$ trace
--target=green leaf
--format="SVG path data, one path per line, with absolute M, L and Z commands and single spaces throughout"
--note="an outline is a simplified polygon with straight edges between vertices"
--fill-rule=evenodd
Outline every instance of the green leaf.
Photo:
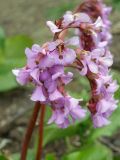
M 23 35 L 19 35 L 11 37 L 10 37 L 6 39 L 5 46 L 5 53 L 8 58 L 14 58 L 12 59 L 17 58 L 20 60 L 20 58 L 26 57 L 25 56 L 25 51 L 24 51 L 26 47 L 31 47 L 32 43 L 33 45 L 33 41 L 30 37 Z
M 44 146 L 50 142 L 52 142 L 52 141 L 67 137 L 67 136 L 71 136 L 77 133 L 77 129 L 78 129 L 77 125 L 74 124 L 74 126 L 71 126 L 65 129 L 61 129 L 57 127 L 54 125 L 52 125 L 45 127 L 44 134 L 44 144 L 43 142 Z
M 18 82 L 17 84 L 15 77 L 12 72 L 12 68 L 13 70 L 16 66 L 20 66 L 19 67 L 23 64 L 24 64 L 24 60 L 22 58 L 21 62 L 19 59 L 14 59 L 13 63 L 11 59 L 11 61 L 9 60 L 5 62 L 7 63 L 4 63 L 0 64 L 0 92 L 3 91 L 9 90 L 14 88 L 18 86 Z
M 54 154 L 47 154 L 45 158 L 45 160 L 56 160 L 56 158 Z
M 4 47 L 5 43 L 5 33 L 2 27 L 0 27 L 0 48 L 3 50 L 5 46 Z
M 25 62 L 25 55 L 24 51 L 26 47 L 31 47 L 32 43 L 33 45 L 33 41 L 30 37 L 23 35 L 17 35 L 19 36 L 14 36 L 6 39 L 5 44 L 5 46 L 4 53 L 1 49 L 0 52 L 0 91 L 4 91 L 9 90 L 17 86 L 18 86 L 15 79 L 14 75 L 12 73 L 12 69 L 17 68 L 24 66 Z
M 74 152 L 63 157 L 62 160 L 78 160 L 80 156 L 80 152 L 79 151 L 75 151 L 77 152 Z
M 22 59 L 20 60 L 16 58 L 12 59 L 9 59 L 5 61 L 0 64 L 0 75 L 4 75 L 3 76 L 9 72 L 13 73 L 12 72 L 12 69 L 17 68 L 19 68 L 20 66 L 20 68 L 24 66 L 25 62 L 25 59 Z
M 61 159 L 64 160 L 112 160 L 113 158 L 112 152 L 106 147 L 105 146 L 100 144 L 101 143 L 92 143 L 94 144 L 84 145 L 86 146 L 80 149 L 81 150 L 68 154 L 70 155 L 66 155 Z
M 8 72 L 10 73 L 4 74 L 4 76 L 0 75 L 0 92 L 3 91 L 5 91 L 16 87 L 17 86 L 19 85 L 17 84 L 15 78 L 12 74 L 12 72 Z
M 54 125 L 50 125 L 45 127 L 44 130 L 44 136 L 43 145 L 45 146 L 47 144 L 56 140 L 60 140 L 58 139 L 69 137 L 75 135 L 79 135 L 81 136 L 85 130 L 85 125 L 86 127 L 87 129 L 89 128 L 88 125 L 86 125 L 86 124 L 90 122 L 89 120 L 88 122 L 89 115 L 87 114 L 85 118 L 86 119 L 81 120 L 83 121 L 78 121 L 72 125 L 65 129 L 58 128 L 58 126 Z

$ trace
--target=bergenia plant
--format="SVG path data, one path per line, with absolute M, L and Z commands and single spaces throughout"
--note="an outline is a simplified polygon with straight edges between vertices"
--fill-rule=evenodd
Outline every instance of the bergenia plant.
M 69 93 L 65 90 L 65 86 L 72 81 L 73 73 L 69 72 L 65 72 L 65 69 L 71 67 L 78 70 L 78 74 L 87 78 L 90 84 L 91 88 L 91 97 L 87 105 L 90 112 L 94 127 L 102 127 L 110 124 L 109 117 L 112 113 L 117 107 L 117 102 L 114 98 L 114 94 L 118 87 L 117 82 L 113 80 L 110 72 L 110 68 L 113 63 L 113 57 L 110 52 L 109 47 L 112 37 L 110 33 L 110 29 L 111 23 L 108 19 L 109 13 L 111 12 L 111 8 L 103 4 L 101 0 L 85 0 L 74 12 L 68 11 L 59 19 L 54 22 L 50 21 L 47 21 L 47 25 L 52 33 L 53 35 L 53 40 L 47 42 L 41 46 L 38 44 L 34 44 L 30 50 L 30 48 L 26 48 L 25 52 L 27 59 L 26 65 L 20 69 L 14 69 L 13 72 L 17 80 L 21 85 L 25 85 L 29 83 L 33 84 L 35 88 L 31 96 L 31 100 L 35 102 L 34 112 L 29 125 L 28 128 L 23 145 L 21 155 L 21 160 L 25 160 L 26 158 L 27 150 L 34 126 L 39 113 L 40 111 L 39 134 L 39 138 L 38 149 L 36 157 L 36 160 L 40 160 L 42 151 L 43 127 L 43 123 L 45 112 L 46 107 L 50 106 L 52 114 L 48 122 L 49 124 L 54 123 L 61 128 L 65 128 L 72 124 L 77 120 L 83 119 L 86 115 L 87 110 L 81 106 L 81 99 L 77 99 L 69 95 Z M 75 29 L 75 35 L 69 39 L 65 38 L 69 29 Z

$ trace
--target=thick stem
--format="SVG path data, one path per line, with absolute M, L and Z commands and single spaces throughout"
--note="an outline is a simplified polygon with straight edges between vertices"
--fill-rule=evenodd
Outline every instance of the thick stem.
M 43 131 L 44 123 L 45 109 L 45 105 L 43 104 L 41 104 L 41 111 L 40 115 L 39 128 L 39 133 L 38 138 L 39 136 L 38 143 L 38 147 L 37 151 L 36 160 L 41 160 L 42 156 L 42 150 L 43 136 Z
M 21 156 L 20 160 L 26 160 L 27 152 L 30 140 L 31 140 L 31 138 L 34 128 L 38 115 L 40 108 L 40 102 L 36 102 L 35 107 L 34 105 L 34 110 L 31 118 L 27 129 L 23 143 L 21 154 Z

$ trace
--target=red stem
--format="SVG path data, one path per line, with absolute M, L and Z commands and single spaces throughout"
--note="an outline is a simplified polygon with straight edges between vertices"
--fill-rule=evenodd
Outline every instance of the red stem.
M 36 160 L 41 160 L 42 154 L 42 150 L 43 136 L 43 129 L 44 123 L 45 109 L 45 105 L 43 104 L 41 104 L 41 111 L 40 115 L 39 128 L 39 134 L 38 138 L 39 136 L 38 143 L 38 148 L 36 158 Z
M 25 136 L 22 147 L 21 156 L 20 160 L 26 160 L 27 152 L 29 144 L 33 131 L 35 125 L 38 115 L 40 108 L 40 102 L 36 102 L 36 104 L 35 104 L 33 113 L 28 126 Z

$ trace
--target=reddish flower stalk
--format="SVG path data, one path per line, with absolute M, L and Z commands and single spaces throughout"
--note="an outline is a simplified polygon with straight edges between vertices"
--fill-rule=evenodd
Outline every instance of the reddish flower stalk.
M 31 138 L 35 124 L 40 110 L 40 102 L 36 102 L 33 113 L 28 126 L 25 136 L 23 143 L 21 154 L 20 160 L 26 160 L 27 152 L 30 140 L 31 140 Z
M 39 136 L 38 143 L 38 147 L 36 156 L 36 160 L 41 160 L 42 154 L 42 149 L 43 135 L 43 131 L 44 123 L 45 109 L 45 105 L 43 104 L 41 104 L 41 111 L 40 115 L 39 128 L 39 134 L 38 138 Z

